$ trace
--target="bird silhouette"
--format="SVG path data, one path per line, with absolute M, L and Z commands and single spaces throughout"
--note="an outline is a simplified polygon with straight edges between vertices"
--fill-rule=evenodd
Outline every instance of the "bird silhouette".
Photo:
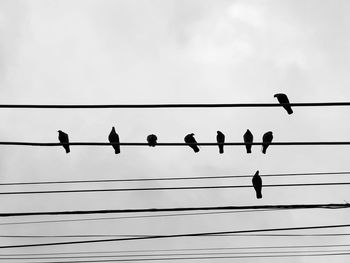
M 115 154 L 119 154 L 120 152 L 120 147 L 119 143 L 120 143 L 119 139 L 119 135 L 116 133 L 115 128 L 116 127 L 112 127 L 112 129 L 108 137 L 110 144 L 111 142 L 113 149 L 114 147 L 115 153 Z
M 262 180 L 260 176 L 259 175 L 259 171 L 256 171 L 256 172 L 252 179 L 252 183 L 256 193 L 256 197 L 257 199 L 261 199 L 262 197 Z
M 224 153 L 224 148 L 225 136 L 221 131 L 217 131 L 217 135 L 216 137 L 219 149 L 219 153 L 222 154 Z
M 147 141 L 149 146 L 151 147 L 155 147 L 157 143 L 157 136 L 153 134 L 151 134 L 147 136 Z
M 290 105 L 288 104 L 290 103 L 288 98 L 286 94 L 280 93 L 278 93 L 273 96 L 276 97 L 280 104 L 286 104 L 282 107 L 289 113 L 287 114 L 292 114 L 293 112 L 293 111 Z
M 194 137 L 194 133 L 190 133 L 192 134 L 189 134 L 184 137 L 184 141 L 193 149 L 195 153 L 199 152 L 199 149 L 197 145 L 197 142 Z
M 69 140 L 68 134 L 67 134 L 64 132 L 60 130 L 58 130 L 59 136 L 58 134 L 58 138 L 60 142 L 68 155 L 69 151 L 70 153 Z
M 262 151 L 263 154 L 266 154 L 266 151 L 268 147 L 272 141 L 273 137 L 272 131 L 268 131 L 270 132 L 266 132 L 263 136 Z
M 246 132 L 243 136 L 244 142 L 246 145 L 246 149 L 247 153 L 251 153 L 251 151 L 253 140 L 253 135 L 248 128 Z

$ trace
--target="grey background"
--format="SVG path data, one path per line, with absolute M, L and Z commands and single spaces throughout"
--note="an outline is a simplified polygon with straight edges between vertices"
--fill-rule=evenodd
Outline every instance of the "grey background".
M 1 0 L 0 8 L 0 103 L 62 104 L 183 103 L 216 103 L 274 102 L 273 93 L 281 92 L 288 94 L 291 102 L 347 101 L 350 97 L 349 80 L 350 58 L 349 1 L 285 1 L 145 1 L 29 1 Z M 55 142 L 59 128 L 68 133 L 71 141 L 106 141 L 111 128 L 115 126 L 121 140 L 127 142 L 143 142 L 149 133 L 157 134 L 160 142 L 181 142 L 187 133 L 194 132 L 198 141 L 214 141 L 217 130 L 224 131 L 227 141 L 241 141 L 243 134 L 248 127 L 259 142 L 265 131 L 274 131 L 274 141 L 349 140 L 350 125 L 348 124 L 349 108 L 296 108 L 290 117 L 281 108 L 245 109 L 173 109 L 41 110 L 1 109 L 0 114 L 0 141 L 32 141 Z M 219 155 L 216 147 L 203 147 L 197 155 L 188 147 L 122 147 L 120 155 L 115 156 L 111 147 L 72 147 L 68 156 L 58 147 L 39 148 L 2 146 L 0 150 L 0 182 L 19 181 L 98 179 L 142 177 L 200 176 L 253 174 L 258 169 L 263 173 L 347 171 L 350 148 L 346 146 L 277 146 L 269 148 L 267 155 L 261 154 L 259 146 L 254 147 L 251 155 L 246 155 L 244 147 L 226 147 L 225 155 Z M 288 203 L 324 203 L 350 201 L 348 187 L 328 186 L 311 188 L 270 188 L 263 191 L 263 200 L 256 200 L 253 189 L 71 194 L 21 196 L 0 196 L 1 212 L 56 210 L 225 205 L 246 205 Z M 0 226 L 0 232 L 4 234 L 163 234 L 348 223 L 349 212 L 312 210 L 180 217 L 14 226 Z M 39 248 L 4 250 L 0 253 L 159 248 L 262 245 L 274 245 L 344 243 L 350 238 L 271 238 L 207 237 Z M 306 182 L 347 181 L 346 176 L 331 176 L 322 178 L 263 178 L 265 184 Z M 294 258 L 290 259 L 255 259 L 256 262 L 328 262 L 330 258 Z M 135 187 L 179 185 L 188 185 L 192 182 L 133 183 Z M 47 241 L 34 239 L 13 240 L 1 238 L 1 245 Z M 14 189 L 23 190 L 48 189 L 49 186 L 25 187 L 2 187 L 2 191 Z M 251 180 L 247 178 L 225 182 L 236 184 L 250 184 Z M 347 262 L 347 257 L 333 257 L 331 262 Z M 106 187 L 131 186 L 131 184 L 105 184 Z M 225 183 L 218 180 L 203 183 L 203 185 Z M 1 222 L 11 222 L 18 219 L 1 219 Z M 212 262 L 232 262 L 232 260 L 212 260 Z M 59 189 L 78 188 L 66 185 Z

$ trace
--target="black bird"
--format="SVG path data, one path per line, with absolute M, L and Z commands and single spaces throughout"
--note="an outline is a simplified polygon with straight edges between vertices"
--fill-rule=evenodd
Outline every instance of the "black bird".
M 256 192 L 256 197 L 257 199 L 261 199 L 262 197 L 262 180 L 260 176 L 259 175 L 259 171 L 257 171 L 253 177 L 252 179 L 252 183 L 254 188 Z
M 147 139 L 148 145 L 151 147 L 155 147 L 157 143 L 157 136 L 153 134 L 149 135 L 148 134 Z
M 58 138 L 60 142 L 68 155 L 69 151 L 70 153 L 69 140 L 68 134 L 67 134 L 60 130 L 58 130 L 59 136 L 58 134 Z
M 199 152 L 199 149 L 197 145 L 197 142 L 194 137 L 194 133 L 190 133 L 192 134 L 189 134 L 184 137 L 184 141 L 193 149 L 195 153 Z
M 262 149 L 262 153 L 266 154 L 266 151 L 268 147 L 272 141 L 273 137 L 272 131 L 269 131 L 264 134 L 262 139 L 263 139 Z
M 115 129 L 115 127 L 112 127 L 112 129 L 108 137 L 109 141 L 112 145 L 113 149 L 114 147 L 115 153 L 115 154 L 119 154 L 120 153 L 119 136 L 116 132 Z
M 283 104 L 287 104 L 285 105 L 283 105 L 283 108 L 289 113 L 287 114 L 292 114 L 293 112 L 293 111 L 290 105 L 287 105 L 290 103 L 288 98 L 286 94 L 280 93 L 278 93 L 273 96 L 276 97 L 279 102 L 279 103 Z
M 248 128 L 246 132 L 243 136 L 244 142 L 246 145 L 246 149 L 247 153 L 251 153 L 251 151 L 253 140 L 253 135 Z
M 219 149 L 219 153 L 222 154 L 224 153 L 224 148 L 225 136 L 221 131 L 217 131 L 217 137 L 216 137 Z

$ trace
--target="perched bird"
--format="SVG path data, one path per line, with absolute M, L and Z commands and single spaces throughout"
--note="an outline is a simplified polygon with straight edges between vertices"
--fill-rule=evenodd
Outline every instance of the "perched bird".
M 246 149 L 247 153 L 251 153 L 251 151 L 253 140 L 253 135 L 248 128 L 246 132 L 243 136 L 244 142 L 246 145 Z
M 157 136 L 153 134 L 149 135 L 148 134 L 147 139 L 148 145 L 151 147 L 155 147 L 157 143 Z
M 273 96 L 276 97 L 279 102 L 279 103 L 283 104 L 287 104 L 285 105 L 283 105 L 283 108 L 289 113 L 287 114 L 292 114 L 293 112 L 293 111 L 290 105 L 287 105 L 290 103 L 288 98 L 286 94 L 280 93 L 278 93 Z
M 261 199 L 262 197 L 262 180 L 260 176 L 259 175 L 259 171 L 257 171 L 253 177 L 252 179 L 252 183 L 254 188 L 256 192 L 256 197 L 257 199 Z
M 219 153 L 222 154 L 224 153 L 224 148 L 225 136 L 221 131 L 217 131 L 217 137 L 216 137 L 219 149 Z
M 113 149 L 114 147 L 115 153 L 115 154 L 119 154 L 120 153 L 119 136 L 116 132 L 115 129 L 115 127 L 112 127 L 112 129 L 108 137 L 109 141 L 112 145 Z
M 266 154 L 266 151 L 268 147 L 272 141 L 273 137 L 273 135 L 271 131 L 264 133 L 262 140 L 263 139 L 262 149 L 262 153 Z
M 69 151 L 70 153 L 69 140 L 68 134 L 67 134 L 60 130 L 58 130 L 59 136 L 58 134 L 58 138 L 60 142 L 68 155 Z
M 199 152 L 199 149 L 197 145 L 197 142 L 194 137 L 194 133 L 193 133 L 186 135 L 184 138 L 184 140 L 196 153 Z

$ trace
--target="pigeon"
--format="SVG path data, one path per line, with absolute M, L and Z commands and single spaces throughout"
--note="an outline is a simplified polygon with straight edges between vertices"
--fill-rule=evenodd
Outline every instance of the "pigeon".
M 219 149 L 219 153 L 222 154 L 224 153 L 224 148 L 225 136 L 222 132 L 218 131 L 217 132 L 217 141 Z
M 59 136 L 58 134 L 58 138 L 60 142 L 68 155 L 69 151 L 70 153 L 69 140 L 68 134 L 67 134 L 60 130 L 58 130 Z
M 149 135 L 148 134 L 147 139 L 148 145 L 151 147 L 155 147 L 157 143 L 157 136 L 153 134 Z
M 253 140 L 253 135 L 248 128 L 246 132 L 243 136 L 244 142 L 246 145 L 246 150 L 248 154 L 251 153 L 252 144 Z
M 184 141 L 193 149 L 195 153 L 199 152 L 199 149 L 197 145 L 197 142 L 194 137 L 194 133 L 190 133 L 192 134 L 189 134 L 184 137 Z
M 112 145 L 113 149 L 114 147 L 115 153 L 115 154 L 119 154 L 120 153 L 119 136 L 116 132 L 115 129 L 115 127 L 112 127 L 112 129 L 108 137 L 109 141 Z
M 268 147 L 272 141 L 273 137 L 273 135 L 271 131 L 267 132 L 263 135 L 262 153 L 265 154 L 266 154 L 266 151 Z
M 262 197 L 262 180 L 260 176 L 259 175 L 259 171 L 257 171 L 253 177 L 252 179 L 252 183 L 254 188 L 256 192 L 256 197 L 257 199 L 261 199 Z
M 276 97 L 280 104 L 287 104 L 282 107 L 289 113 L 287 114 L 292 114 L 293 112 L 293 111 L 290 105 L 288 105 L 290 103 L 288 98 L 286 94 L 280 93 L 278 93 L 273 96 Z

